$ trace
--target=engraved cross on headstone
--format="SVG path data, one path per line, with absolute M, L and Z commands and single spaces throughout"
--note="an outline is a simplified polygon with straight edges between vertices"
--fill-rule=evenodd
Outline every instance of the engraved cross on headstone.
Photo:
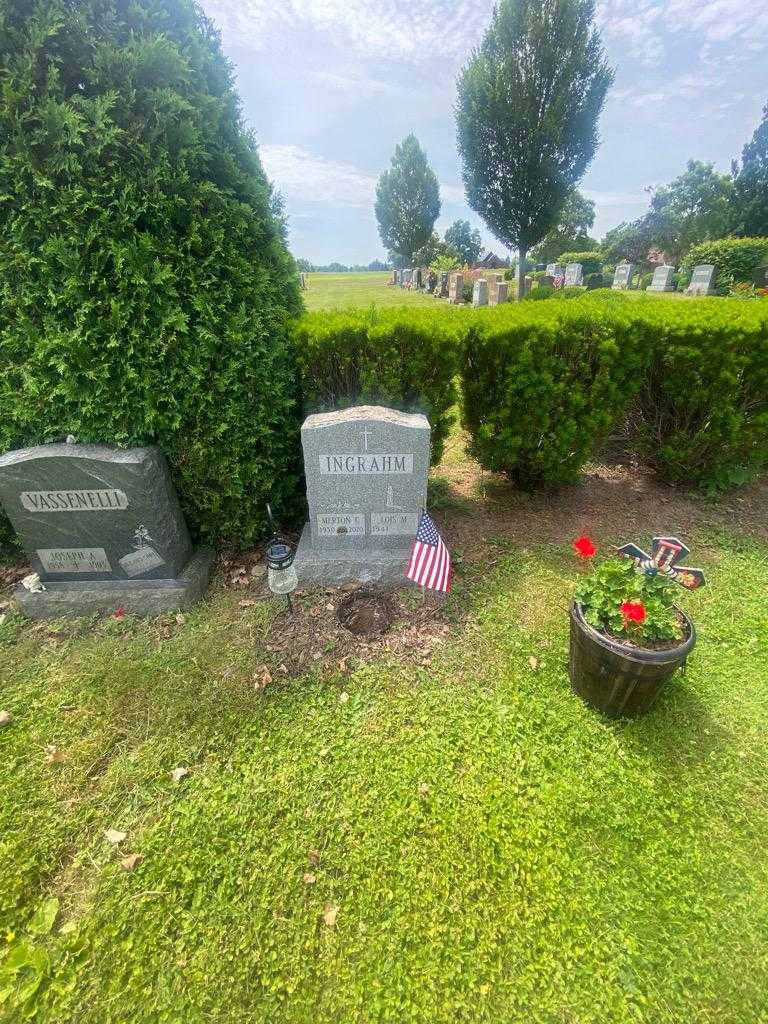
M 366 428 L 360 432 L 360 435 L 363 439 L 364 448 L 364 452 L 368 452 L 368 438 L 374 433 Z
M 691 550 L 676 537 L 654 537 L 650 556 L 635 544 L 629 543 L 618 548 L 618 554 L 633 560 L 638 570 L 650 576 L 661 574 L 690 590 L 699 589 L 706 581 L 702 569 L 679 565 L 680 560 L 686 558 Z

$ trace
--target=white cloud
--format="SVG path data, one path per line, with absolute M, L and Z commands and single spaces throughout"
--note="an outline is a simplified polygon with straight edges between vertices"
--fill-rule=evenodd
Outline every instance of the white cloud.
M 377 177 L 367 174 L 350 164 L 325 158 L 296 145 L 262 144 L 259 149 L 261 158 L 268 176 L 286 199 L 357 207 L 373 207 Z M 447 185 L 440 183 L 440 196 L 445 202 L 461 204 L 465 202 L 463 187 L 453 185 Z
M 454 59 L 463 56 L 480 37 L 488 23 L 493 4 L 492 0 L 435 0 L 431 3 L 407 5 L 385 3 L 379 0 L 247 0 L 203 0 L 204 8 L 220 28 L 229 44 L 241 43 L 260 49 L 268 47 L 271 39 L 291 28 L 331 34 L 340 48 L 345 46 L 380 57 L 419 60 L 425 57 Z

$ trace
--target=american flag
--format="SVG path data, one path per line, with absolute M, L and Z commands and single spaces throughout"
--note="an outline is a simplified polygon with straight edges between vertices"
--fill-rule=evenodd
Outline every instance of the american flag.
M 405 574 L 407 578 L 421 586 L 447 593 L 451 589 L 452 571 L 450 555 L 431 517 L 425 510 L 421 516 L 408 567 Z

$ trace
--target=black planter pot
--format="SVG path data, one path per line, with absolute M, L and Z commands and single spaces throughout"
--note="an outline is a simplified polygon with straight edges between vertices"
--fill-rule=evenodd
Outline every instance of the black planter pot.
M 584 620 L 580 605 L 573 601 L 570 611 L 570 656 L 569 671 L 572 689 L 587 703 L 610 717 L 637 716 L 644 714 L 651 708 L 664 686 L 676 670 L 684 664 L 696 641 L 696 633 L 692 621 L 682 612 L 688 632 L 688 638 L 670 650 L 650 650 L 629 646 L 610 639 L 596 630 Z

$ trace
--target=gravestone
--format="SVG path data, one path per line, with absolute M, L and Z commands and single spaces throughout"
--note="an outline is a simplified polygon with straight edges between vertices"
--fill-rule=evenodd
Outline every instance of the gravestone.
M 427 289 L 428 293 L 433 294 L 435 293 L 438 279 L 436 272 L 431 270 L 428 272 L 427 283 Z
M 7 453 L 0 458 L 0 500 L 23 545 L 33 569 L 45 589 L 33 592 L 19 586 L 15 595 L 24 612 L 34 618 L 86 615 L 123 608 L 134 615 L 155 615 L 187 607 L 197 601 L 207 586 L 214 555 L 210 548 L 194 551 L 165 460 L 157 447 L 120 449 L 107 446 L 55 443 Z
M 558 263 L 549 263 L 546 268 L 546 274 L 553 277 L 565 277 L 565 266 Z
M 486 279 L 481 278 L 475 280 L 473 287 L 472 304 L 475 307 L 488 306 L 488 283 Z
M 764 289 L 768 287 L 768 265 L 757 267 L 753 275 L 753 283 L 756 288 Z
M 539 283 L 539 287 L 554 287 L 555 278 L 551 275 L 545 273 L 538 279 Z
M 294 562 L 301 585 L 339 585 L 350 581 L 372 582 L 394 585 L 402 583 L 425 500 L 430 459 L 430 425 L 424 415 L 405 413 L 379 406 L 360 406 L 344 410 L 312 415 L 305 420 L 301 431 L 310 521 L 305 525 Z
M 412 277 L 413 271 L 410 269 L 404 269 L 401 273 L 401 284 L 405 287 L 410 285 L 412 281 Z
M 393 269 L 392 274 L 392 278 L 390 283 L 393 285 L 397 285 L 398 281 L 398 271 Z
M 692 274 L 690 283 L 686 290 L 686 294 L 704 296 L 714 294 L 714 283 L 716 270 L 714 265 L 699 265 L 694 268 Z
M 655 268 L 652 280 L 647 289 L 650 292 L 667 292 L 674 291 L 675 287 L 672 280 L 675 268 L 668 265 L 662 265 Z
M 460 274 L 454 274 L 450 276 L 449 287 L 449 302 L 453 304 L 463 304 L 464 275 Z
M 421 289 L 423 286 L 422 272 L 421 268 L 416 268 L 413 270 L 412 283 L 412 287 L 416 289 Z
M 634 265 L 630 263 L 624 263 L 616 266 L 612 288 L 618 290 L 626 290 L 630 288 L 635 269 Z
M 583 285 L 583 268 L 581 263 L 570 263 L 565 267 L 564 283 L 564 287 L 579 286 Z
M 490 278 L 488 293 L 488 305 L 495 306 L 508 301 L 508 286 L 507 282 L 497 277 Z
M 440 273 L 439 277 L 438 294 L 439 298 L 447 298 L 449 293 L 449 273 L 445 271 Z

